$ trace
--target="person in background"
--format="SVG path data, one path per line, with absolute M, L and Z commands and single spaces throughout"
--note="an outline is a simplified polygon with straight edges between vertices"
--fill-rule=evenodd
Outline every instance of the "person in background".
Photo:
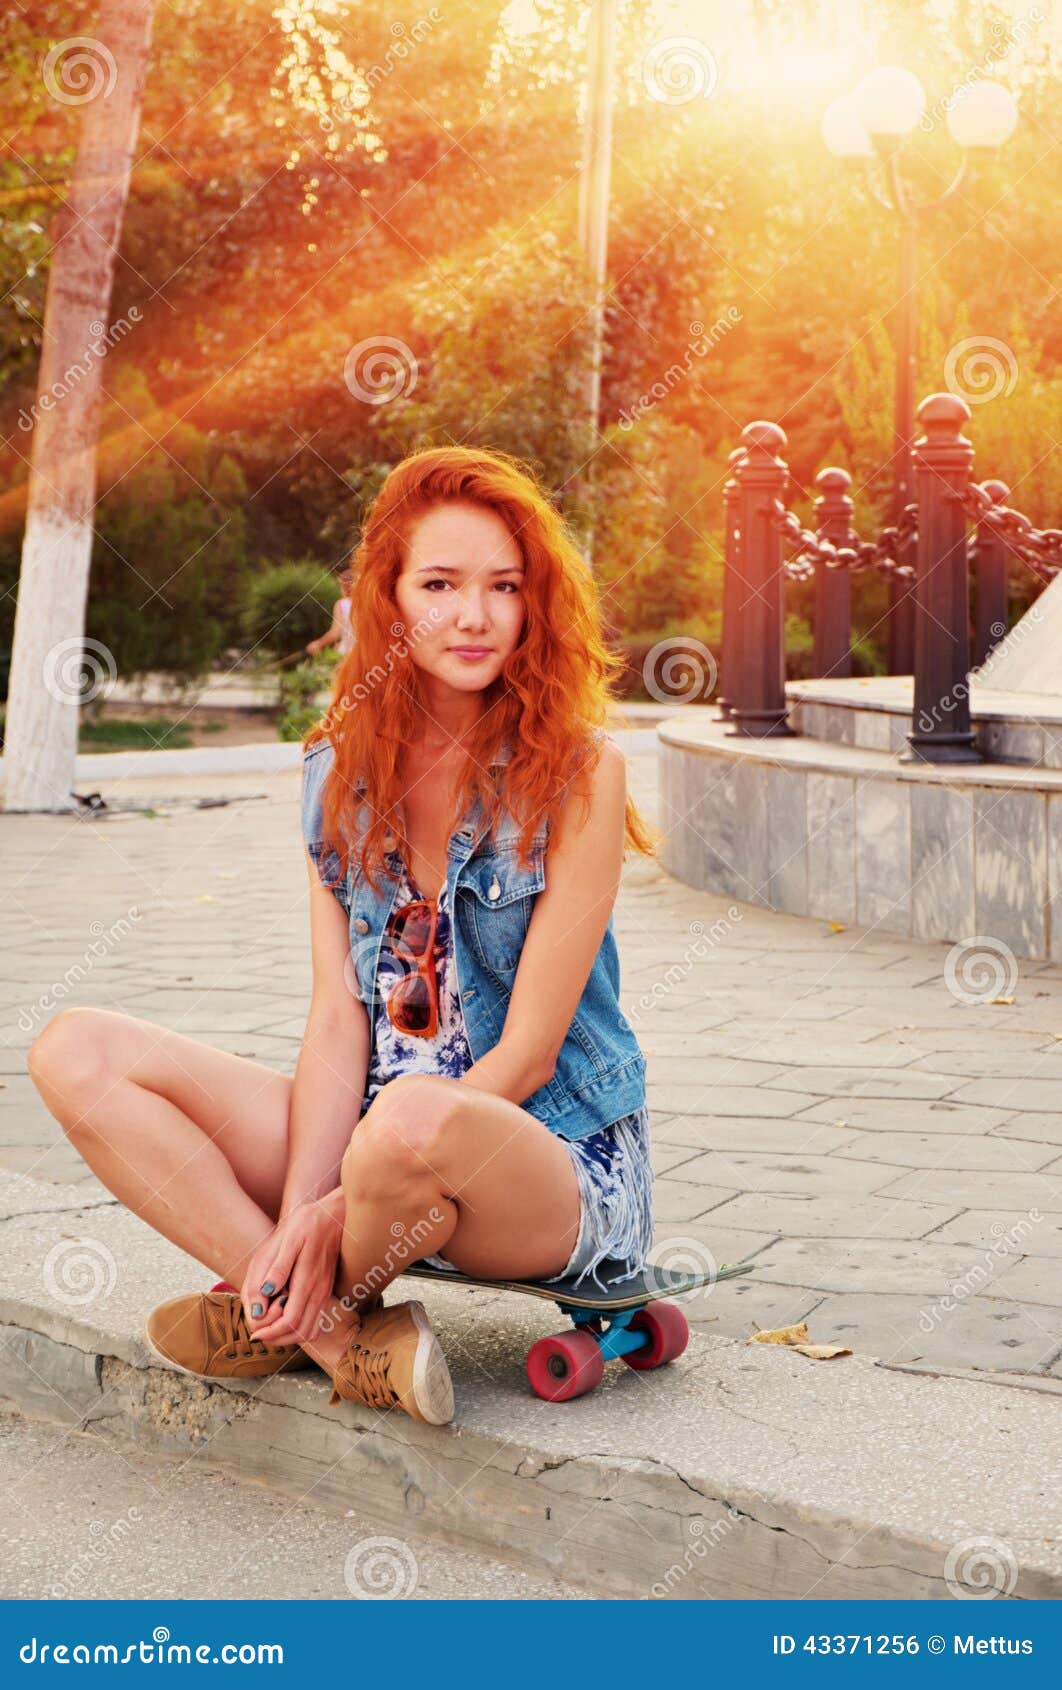
M 325 634 L 307 643 L 305 649 L 308 654 L 315 654 L 329 646 L 338 645 L 341 656 L 346 656 L 354 646 L 354 637 L 350 619 L 350 596 L 342 596 L 334 603 L 331 624 Z

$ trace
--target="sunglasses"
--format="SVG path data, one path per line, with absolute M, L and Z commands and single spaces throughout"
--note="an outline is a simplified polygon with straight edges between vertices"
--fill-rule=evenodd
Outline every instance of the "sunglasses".
M 438 1030 L 438 984 L 434 961 L 435 939 L 438 922 L 437 904 L 427 900 L 415 900 L 394 911 L 387 928 L 395 955 L 414 964 L 414 971 L 396 982 L 387 997 L 386 1008 L 390 1023 L 404 1035 L 434 1037 Z

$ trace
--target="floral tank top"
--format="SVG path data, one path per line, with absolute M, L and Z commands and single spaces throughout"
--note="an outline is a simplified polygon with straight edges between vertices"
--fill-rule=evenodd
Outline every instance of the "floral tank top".
M 412 970 L 412 964 L 393 954 L 389 933 L 384 935 L 379 958 L 375 1012 L 375 1046 L 365 1088 L 363 1111 L 390 1079 L 410 1073 L 441 1074 L 457 1079 L 473 1065 L 459 995 L 447 887 L 444 881 L 437 900 L 438 915 L 435 960 L 439 1005 L 437 1034 L 433 1037 L 404 1035 L 393 1026 L 387 1012 L 386 1001 L 396 981 Z M 422 897 L 403 862 L 394 908 Z

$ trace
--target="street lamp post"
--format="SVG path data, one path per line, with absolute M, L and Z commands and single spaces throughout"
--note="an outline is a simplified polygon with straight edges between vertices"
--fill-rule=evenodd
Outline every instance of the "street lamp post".
M 920 219 L 952 198 L 964 180 L 972 153 L 993 151 L 1006 142 L 1016 126 L 1017 112 L 1012 94 L 1000 84 L 982 80 L 960 90 L 948 103 L 947 122 L 950 135 L 963 152 L 955 176 L 941 195 L 918 202 L 899 168 L 903 139 L 923 121 L 926 97 L 917 76 L 897 66 L 871 69 L 854 90 L 834 101 L 824 114 L 822 130 L 825 143 L 835 155 L 864 170 L 869 192 L 897 221 L 899 233 L 898 293 L 895 316 L 895 384 L 893 465 L 893 519 L 897 522 L 914 498 L 913 451 L 917 373 L 917 332 L 918 232 Z M 911 673 L 914 653 L 914 596 L 909 579 L 894 577 L 890 589 L 888 668 L 891 673 Z

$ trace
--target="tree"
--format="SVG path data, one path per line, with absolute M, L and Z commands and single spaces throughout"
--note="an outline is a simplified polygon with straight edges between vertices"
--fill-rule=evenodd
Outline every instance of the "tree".
M 81 139 L 69 194 L 52 221 L 53 251 L 46 305 L 7 715 L 3 807 L 9 810 L 71 810 L 82 684 L 85 614 L 93 533 L 101 365 L 108 345 L 106 329 L 153 24 L 154 0 L 102 0 L 95 38 L 76 37 L 56 44 L 43 59 L 42 74 L 54 97 L 67 104 L 83 104 Z

